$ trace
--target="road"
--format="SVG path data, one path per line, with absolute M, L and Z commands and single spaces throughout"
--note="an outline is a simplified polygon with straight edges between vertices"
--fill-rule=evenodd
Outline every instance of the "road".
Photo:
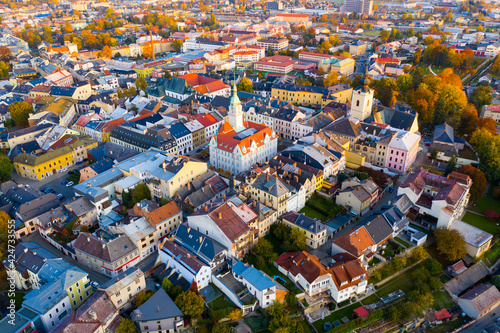
M 500 332 L 500 322 L 496 322 L 500 315 L 500 310 L 498 309 L 480 319 L 470 326 L 459 332 L 466 333 L 473 333 L 486 332 L 490 333 L 495 332 Z
M 70 264 L 76 266 L 80 268 L 84 271 L 88 273 L 89 276 L 92 281 L 96 281 L 100 284 L 104 283 L 110 279 L 110 277 L 101 274 L 88 269 L 88 268 L 80 263 L 69 256 L 65 255 L 43 239 L 40 235 L 38 231 L 36 231 L 22 238 L 22 242 L 34 242 L 43 248 L 51 252 L 55 255 L 61 258 Z
M 33 188 L 38 189 L 46 187 L 50 187 L 55 191 L 64 195 L 63 202 L 70 199 L 75 195 L 72 187 L 67 187 L 60 183 L 68 177 L 68 172 L 72 170 L 78 170 L 87 165 L 83 162 L 73 166 L 69 167 L 67 172 L 62 173 L 58 173 L 46 179 L 40 180 L 36 180 L 20 177 L 17 173 L 13 172 L 11 176 L 14 181 L 19 184 L 27 184 Z

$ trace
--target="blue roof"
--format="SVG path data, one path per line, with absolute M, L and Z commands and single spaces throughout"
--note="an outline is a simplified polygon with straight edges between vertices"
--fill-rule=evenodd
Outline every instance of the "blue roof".
M 235 259 L 236 263 L 233 265 L 232 269 L 233 273 L 239 275 L 258 290 L 262 291 L 272 287 L 276 286 L 275 282 L 268 277 L 264 275 L 261 271 L 251 266 L 247 266 L 240 261 Z
M 180 123 L 178 123 L 171 125 L 170 130 L 169 128 L 171 134 L 177 139 L 185 136 L 190 134 L 191 133 L 184 124 L 179 122 Z
M 112 168 L 114 163 L 111 159 L 107 158 L 103 159 L 94 163 L 89 166 L 91 168 L 98 174 L 100 174 Z
M 65 87 L 53 86 L 51 90 L 51 95 L 63 96 L 72 97 L 76 89 L 75 87 Z
M 29 81 L 29 83 L 33 85 L 34 86 L 42 84 L 46 82 L 47 80 L 46 78 L 42 77 L 35 79 Z

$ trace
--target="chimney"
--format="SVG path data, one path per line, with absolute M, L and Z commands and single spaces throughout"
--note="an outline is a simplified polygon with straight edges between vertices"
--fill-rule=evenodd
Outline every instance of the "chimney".
M 153 59 L 153 61 L 155 61 L 155 57 L 154 46 L 153 41 L 152 32 L 150 29 L 150 36 L 151 44 Z
M 218 217 L 220 219 L 222 219 L 222 214 L 223 213 L 219 212 Z
M 226 198 L 226 194 L 223 194 L 223 199 L 225 202 Z
M 189 233 L 191 229 L 192 228 L 188 227 L 187 232 Z
M 301 175 L 301 169 L 299 169 L 298 172 L 299 175 Z
M 208 210 L 208 206 L 206 205 L 204 208 L 206 213 Z
M 253 203 L 253 207 L 256 207 L 257 203 L 255 200 Z
M 199 238 L 199 242 L 201 243 L 203 239 L 203 238 L 201 235 Z
M 290 184 L 290 180 L 286 180 L 286 183 L 289 184 Z
M 270 181 L 269 180 L 269 172 L 267 172 L 266 175 L 266 182 Z
M 314 143 L 318 142 L 317 141 L 317 134 L 314 134 Z
M 190 190 L 191 189 L 191 185 L 189 181 L 187 184 L 187 188 Z
M 298 182 L 298 176 L 295 176 L 294 178 L 295 182 Z

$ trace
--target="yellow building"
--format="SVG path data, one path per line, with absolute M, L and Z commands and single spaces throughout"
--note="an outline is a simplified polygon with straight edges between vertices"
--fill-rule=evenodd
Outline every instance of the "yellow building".
M 21 177 L 40 180 L 55 174 L 61 170 L 81 161 L 86 157 L 87 150 L 92 148 L 97 147 L 97 142 L 87 138 L 82 138 L 60 148 L 42 154 L 37 156 L 24 153 L 20 154 L 14 158 L 14 164 L 16 171 Z
M 93 294 L 91 283 L 87 273 L 76 267 L 72 267 L 64 272 L 61 277 L 61 279 L 64 285 L 64 288 L 67 293 L 71 303 L 72 308 L 75 309 L 77 308 L 86 300 Z
M 297 103 L 303 105 L 318 105 L 322 107 L 333 101 L 337 102 L 346 103 L 350 102 L 352 94 L 352 88 L 336 91 L 331 91 L 327 88 L 321 87 L 293 84 L 279 83 L 281 84 L 276 84 L 272 87 L 271 96 L 279 100 L 291 103 Z
M 356 152 L 346 150 L 345 154 L 346 158 L 346 167 L 353 169 L 356 169 L 362 166 L 364 166 L 365 162 L 366 156 Z

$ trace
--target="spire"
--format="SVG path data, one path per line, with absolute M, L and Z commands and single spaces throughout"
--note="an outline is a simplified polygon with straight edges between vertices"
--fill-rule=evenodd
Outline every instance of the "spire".
M 237 95 L 237 91 L 236 84 L 233 84 L 232 92 L 232 96 L 230 101 L 230 105 L 239 105 L 241 104 L 239 99 Z

